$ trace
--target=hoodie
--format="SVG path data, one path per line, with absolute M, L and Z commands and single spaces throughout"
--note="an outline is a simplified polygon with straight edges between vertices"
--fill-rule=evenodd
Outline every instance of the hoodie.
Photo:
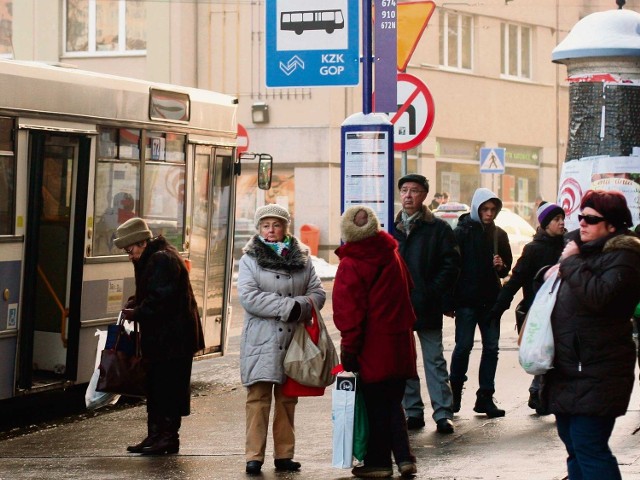
M 511 250 L 506 232 L 492 222 L 486 225 L 481 222 L 479 211 L 480 205 L 492 199 L 497 205 L 497 216 L 502 208 L 502 202 L 491 190 L 479 187 L 473 195 L 470 213 L 462 215 L 454 232 L 459 245 L 462 259 L 462 268 L 455 292 L 453 308 L 468 307 L 489 309 L 494 304 L 501 289 L 501 278 L 505 278 L 509 273 L 513 259 Z M 496 270 L 493 265 L 493 255 L 498 255 L 502 258 L 504 265 L 502 269 Z

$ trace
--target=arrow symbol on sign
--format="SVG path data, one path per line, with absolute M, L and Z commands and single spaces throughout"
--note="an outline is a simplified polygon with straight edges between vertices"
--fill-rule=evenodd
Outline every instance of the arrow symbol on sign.
M 304 62 L 296 54 L 288 61 L 287 65 L 280 61 L 279 65 L 280 69 L 288 76 L 295 71 L 296 68 L 299 67 L 303 70 L 305 67 Z

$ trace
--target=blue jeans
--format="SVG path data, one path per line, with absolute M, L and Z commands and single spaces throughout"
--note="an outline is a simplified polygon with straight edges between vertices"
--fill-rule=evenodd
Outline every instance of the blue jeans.
M 489 322 L 487 318 L 487 311 L 483 308 L 474 308 L 464 307 L 456 310 L 455 346 L 452 356 L 450 378 L 451 383 L 462 384 L 467 380 L 466 374 L 468 369 L 470 353 L 473 347 L 476 327 L 479 326 L 482 342 L 482 352 L 479 370 L 479 387 L 481 391 L 495 392 L 495 375 L 497 367 L 500 335 L 500 322 L 496 320 Z
M 556 414 L 557 429 L 559 436 L 565 445 L 568 454 L 567 463 L 569 480 L 621 480 L 621 475 L 616 458 L 612 453 L 608 445 L 608 441 L 611 435 L 615 422 L 615 417 L 602 417 L 578 415 Z
M 424 329 L 416 331 L 420 342 L 427 387 L 433 411 L 432 417 L 435 422 L 443 418 L 453 419 L 452 404 L 453 400 L 451 388 L 449 383 L 447 365 L 443 354 L 442 329 Z M 408 417 L 424 418 L 424 405 L 421 395 L 420 377 L 416 377 L 407 380 L 403 401 L 403 406 Z

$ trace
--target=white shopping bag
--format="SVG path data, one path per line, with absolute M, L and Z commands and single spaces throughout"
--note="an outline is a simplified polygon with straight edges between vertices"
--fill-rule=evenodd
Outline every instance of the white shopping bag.
M 109 405 L 115 404 L 119 400 L 120 396 L 119 394 L 108 393 L 104 392 L 97 392 L 96 389 L 100 373 L 99 366 L 101 358 L 101 354 L 105 347 L 107 336 L 107 331 L 96 330 L 95 335 L 99 337 L 98 341 L 96 358 L 95 362 L 94 371 L 85 394 L 85 402 L 87 409 L 94 409 Z
M 332 391 L 332 409 L 333 431 L 333 451 L 332 466 L 338 468 L 351 468 L 353 455 L 353 442 L 356 384 L 356 378 L 353 373 L 343 372 L 337 375 L 334 389 Z
M 533 375 L 543 374 L 553 367 L 554 349 L 554 342 L 551 324 L 551 316 L 555 303 L 560 281 L 556 272 L 546 280 L 537 293 L 533 303 L 527 314 L 520 343 L 519 356 L 519 362 L 526 372 Z

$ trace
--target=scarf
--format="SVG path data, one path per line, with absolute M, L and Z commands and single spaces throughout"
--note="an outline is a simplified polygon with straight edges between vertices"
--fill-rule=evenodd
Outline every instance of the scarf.
M 282 242 L 270 242 L 265 239 L 259 235 L 259 239 L 266 245 L 272 249 L 279 255 L 284 257 L 289 253 L 291 246 L 291 236 L 287 235 Z
M 420 215 L 423 212 L 420 210 L 416 211 L 415 213 L 410 216 L 409 216 L 403 209 L 401 213 L 402 215 L 402 221 L 404 229 L 406 236 L 408 236 L 410 232 L 412 223 L 417 220 Z

